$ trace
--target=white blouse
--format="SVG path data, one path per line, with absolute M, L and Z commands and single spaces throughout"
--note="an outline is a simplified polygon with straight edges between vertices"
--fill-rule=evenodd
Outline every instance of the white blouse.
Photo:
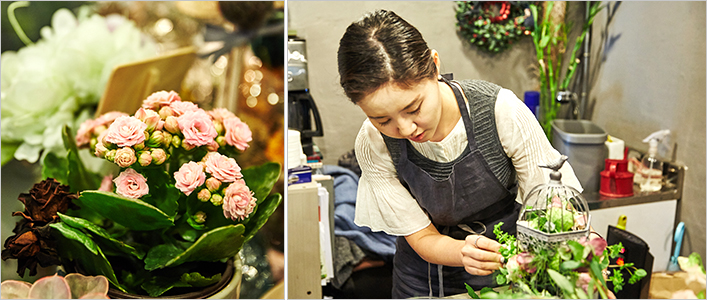
M 428 226 L 432 222 L 409 192 L 401 184 L 389 153 L 380 133 L 367 118 L 362 125 L 355 142 L 355 153 L 362 172 L 358 188 L 354 224 L 369 227 L 374 231 L 383 231 L 391 235 L 406 236 L 416 232 Z M 537 120 L 524 103 L 510 90 L 500 89 L 495 106 L 495 120 L 501 144 L 507 156 L 511 158 L 517 174 L 518 184 L 518 196 L 516 200 L 521 203 L 525 194 L 535 186 L 548 181 L 551 170 L 537 167 L 558 159 L 561 155 L 549 142 Z M 441 142 L 411 143 L 416 150 L 429 159 L 439 162 L 450 162 L 457 158 L 468 145 L 464 123 L 461 118 L 453 129 Z M 565 163 L 561 169 L 563 183 L 572 186 L 581 192 L 582 188 L 569 163 Z

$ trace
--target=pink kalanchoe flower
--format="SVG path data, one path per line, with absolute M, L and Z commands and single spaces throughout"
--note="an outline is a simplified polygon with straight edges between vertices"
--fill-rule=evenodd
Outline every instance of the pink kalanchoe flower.
M 102 142 L 98 142 L 95 147 L 94 155 L 97 157 L 103 158 L 105 154 L 108 150 L 103 144 Z
M 117 111 L 112 111 L 104 114 L 100 116 L 95 120 L 97 126 L 104 125 L 108 125 L 118 118 L 124 116 L 128 116 L 126 113 Z
M 181 101 L 181 99 L 177 93 L 173 91 L 168 92 L 166 91 L 159 91 L 152 94 L 145 99 L 142 106 L 143 108 L 150 109 L 157 111 L 159 111 L 161 107 L 170 105 L 172 103 L 177 101 Z
M 148 128 L 145 123 L 134 117 L 127 116 L 123 116 L 117 118 L 110 126 L 107 131 L 108 131 L 104 139 L 107 142 L 115 144 L 121 147 L 129 147 L 141 143 L 145 140 L 145 136 L 144 131 Z
M 114 163 L 123 168 L 129 167 L 137 161 L 137 159 L 135 151 L 130 147 L 125 147 L 118 149 L 115 154 Z
M 206 112 L 200 109 L 195 111 L 189 111 L 177 118 L 179 128 L 184 136 L 183 142 L 191 146 L 195 146 L 196 147 L 210 144 L 218 134 L 214 128 L 212 121 Z
M 586 225 L 586 217 L 582 214 L 576 214 L 574 217 L 574 223 L 579 229 L 583 229 Z
M 175 134 L 179 132 L 179 128 L 178 121 L 177 117 L 172 116 L 168 116 L 165 121 L 164 128 L 164 129 L 173 134 Z
M 205 183 L 205 174 L 202 167 L 194 161 L 183 164 L 178 171 L 174 173 L 174 177 L 176 181 L 175 187 L 176 187 L 181 191 L 188 196 L 198 187 Z
M 88 119 L 82 123 L 77 131 L 75 139 L 77 146 L 81 147 L 89 144 L 90 142 L 93 130 L 96 125 L 96 121 L 92 119 Z
M 206 172 L 210 173 L 212 176 L 222 182 L 233 182 L 238 179 L 242 178 L 241 168 L 234 159 L 218 153 L 216 152 L 209 152 L 204 158 Z
M 555 207 L 562 208 L 562 204 L 561 200 L 559 196 L 554 196 L 552 199 L 552 205 L 550 206 Z
M 579 272 L 579 277 L 576 282 L 576 286 L 582 288 L 586 293 L 587 291 L 589 282 L 591 281 L 591 278 L 589 274 L 585 272 L 581 272 L 580 274 Z
M 223 206 L 224 216 L 235 221 L 243 220 L 249 216 L 253 211 L 256 205 L 256 200 L 253 196 L 253 192 L 249 189 L 244 180 L 240 179 L 228 185 L 225 191 L 223 201 Z
M 534 260 L 534 255 L 527 252 L 523 252 L 516 255 L 516 260 L 520 267 L 522 269 L 529 273 L 533 273 L 535 272 L 537 268 L 533 265 L 532 264 L 533 258 Z
M 124 171 L 120 173 L 118 177 L 113 180 L 116 186 L 116 193 L 125 197 L 137 199 L 149 193 L 149 189 L 146 178 L 141 174 L 137 172 L 131 168 L 129 168 Z
M 99 128 L 104 128 L 111 123 L 117 118 L 123 116 L 127 116 L 127 114 L 120 112 L 115 111 L 111 111 L 104 114 L 95 120 L 91 119 L 84 121 L 80 126 L 77 132 L 75 139 L 78 147 L 81 147 L 90 143 L 91 136 L 97 134 L 101 134 L 102 132 L 97 132 Z
M 101 191 L 112 192 L 113 190 L 113 175 L 105 175 L 98 190 Z
M 169 107 L 171 108 L 175 116 L 180 116 L 187 112 L 200 110 L 200 108 L 195 104 L 191 102 L 185 101 L 178 101 L 171 103 Z
M 209 201 L 211 197 L 211 194 L 209 190 L 207 189 L 203 189 L 198 192 L 197 197 L 200 201 L 205 202 Z
M 211 177 L 207 179 L 205 183 L 208 190 L 212 192 L 213 192 L 217 191 L 220 187 L 221 186 L 221 182 L 217 179 L 213 177 Z
M 151 151 L 152 161 L 157 165 L 161 165 L 166 160 L 167 156 L 165 151 L 161 148 L 153 148 Z
M 237 117 L 233 117 L 224 120 L 223 124 L 226 130 L 225 135 L 226 143 L 230 145 L 235 147 L 241 151 L 245 151 L 249 147 L 248 142 L 252 141 L 252 133 L 247 124 L 243 122 Z
M 152 161 L 151 151 L 143 151 L 140 155 L 138 159 L 138 161 L 141 166 L 149 166 Z
M 227 109 L 223 108 L 217 108 L 208 112 L 209 115 L 215 120 L 221 122 L 226 119 L 236 117 L 234 114 Z
M 147 131 L 151 131 L 155 130 L 158 126 L 159 122 L 162 121 L 160 115 L 155 111 L 150 109 L 146 109 L 141 107 L 135 114 L 135 118 L 136 118 L 144 122 L 147 126 Z

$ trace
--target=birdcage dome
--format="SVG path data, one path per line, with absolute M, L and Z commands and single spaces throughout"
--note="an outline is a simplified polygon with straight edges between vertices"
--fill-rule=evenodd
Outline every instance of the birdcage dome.
M 537 249 L 554 249 L 561 244 L 571 240 L 578 240 L 583 237 L 588 237 L 589 233 L 590 218 L 588 205 L 585 198 L 575 188 L 562 184 L 561 179 L 562 175 L 559 170 L 568 157 L 563 155 L 560 159 L 542 167 L 552 169 L 548 183 L 536 186 L 526 195 L 517 223 L 517 239 L 519 243 L 519 247 L 525 251 L 533 251 Z

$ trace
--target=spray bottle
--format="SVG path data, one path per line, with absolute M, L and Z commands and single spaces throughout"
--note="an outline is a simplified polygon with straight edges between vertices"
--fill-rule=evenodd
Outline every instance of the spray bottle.
M 642 159 L 642 168 L 640 168 L 641 179 L 640 182 L 640 190 L 643 192 L 648 192 L 659 191 L 662 187 L 662 182 L 663 162 L 657 159 L 657 155 L 658 145 L 671 131 L 666 129 L 655 132 L 650 135 L 643 140 L 644 143 L 649 143 L 648 155 Z

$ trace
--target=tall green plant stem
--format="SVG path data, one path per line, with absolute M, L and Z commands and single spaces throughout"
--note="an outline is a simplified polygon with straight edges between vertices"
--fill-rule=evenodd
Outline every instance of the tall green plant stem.
M 577 66 L 580 62 L 577 53 L 581 47 L 597 13 L 602 9 L 601 2 L 595 2 L 590 4 L 588 18 L 583 26 L 582 32 L 576 40 L 571 53 L 571 60 L 567 65 L 564 78 L 561 78 L 562 73 L 564 51 L 561 46 L 566 42 L 572 24 L 566 27 L 564 23 L 554 24 L 550 21 L 550 14 L 555 4 L 554 2 L 547 2 L 547 6 L 542 13 L 542 17 L 539 17 L 539 7 L 531 3 L 530 7 L 535 26 L 531 34 L 535 47 L 541 95 L 540 99 L 541 113 L 539 120 L 548 138 L 551 139 L 551 123 L 556 118 L 561 105 L 554 100 L 559 91 L 567 90 L 572 79 L 576 72 Z M 553 60 L 553 49 L 556 56 Z

